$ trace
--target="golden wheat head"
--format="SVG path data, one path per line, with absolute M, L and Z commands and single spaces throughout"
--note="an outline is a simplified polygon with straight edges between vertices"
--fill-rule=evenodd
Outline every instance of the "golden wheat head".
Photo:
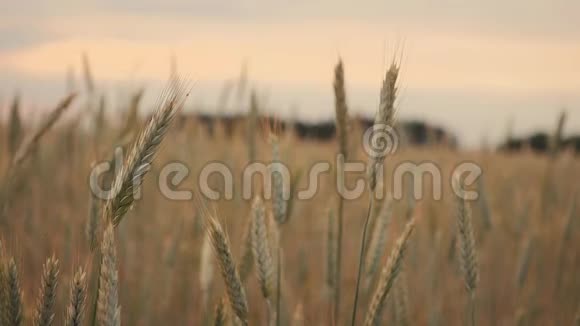
M 379 316 L 381 315 L 381 310 L 388 295 L 402 266 L 405 251 L 410 237 L 414 229 L 415 225 L 414 217 L 407 224 L 403 232 L 396 242 L 382 271 L 379 282 L 372 298 L 369 309 L 365 318 L 364 326 L 368 326 L 375 325 Z
M 59 272 L 59 261 L 53 256 L 46 261 L 43 267 L 42 281 L 36 309 L 34 317 L 34 326 L 47 326 L 51 325 L 54 318 L 54 307 L 56 298 L 57 280 Z
M 230 305 L 233 311 L 243 324 L 247 325 L 248 313 L 248 307 L 247 300 L 244 288 L 238 274 L 234 260 L 232 255 L 227 237 L 221 226 L 214 216 L 207 216 L 206 221 L 206 229 L 211 240 L 212 246 L 217 259 L 222 276 L 224 280 Z
M 66 311 L 65 324 L 67 326 L 81 326 L 83 323 L 83 318 L 85 305 L 86 293 L 86 273 L 80 267 L 75 274 L 71 282 L 70 289 L 70 299 L 69 304 Z
M 150 119 L 146 126 L 139 134 L 118 174 L 115 177 L 112 189 L 114 196 L 106 202 L 103 211 L 103 220 L 106 221 L 110 220 L 116 227 L 134 202 L 134 189 L 141 185 L 144 177 L 150 169 L 155 155 L 176 113 L 182 106 L 186 96 L 187 96 L 185 83 L 177 79 L 173 79 L 168 88 L 161 97 L 158 108 Z

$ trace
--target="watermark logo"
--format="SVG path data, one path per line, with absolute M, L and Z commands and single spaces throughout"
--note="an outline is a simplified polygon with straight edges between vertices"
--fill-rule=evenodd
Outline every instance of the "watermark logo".
M 399 138 L 395 129 L 386 124 L 376 124 L 368 128 L 363 135 L 363 146 L 364 150 L 369 157 L 376 158 L 383 158 L 388 155 L 393 154 L 397 151 L 399 144 Z
M 240 188 L 242 199 L 248 200 L 260 192 L 267 201 L 274 196 L 276 191 L 285 200 L 290 199 L 293 176 L 290 168 L 282 162 L 250 162 L 236 175 L 235 170 L 225 162 L 217 161 L 208 161 L 198 170 L 196 189 L 209 200 L 233 200 L 236 186 Z M 321 189 L 320 179 L 324 175 L 330 175 L 334 165 L 337 172 L 334 181 L 326 184 L 331 184 L 338 195 L 347 200 L 355 200 L 365 195 L 367 179 L 364 173 L 367 169 L 369 163 L 362 161 L 345 161 L 344 156 L 339 154 L 334 157 L 334 161 L 323 161 L 313 162 L 304 174 L 306 178 L 306 187 L 295 192 L 297 200 L 309 200 L 314 198 Z M 394 200 L 401 200 L 407 193 L 405 187 L 412 186 L 412 195 L 417 201 L 427 194 L 431 195 L 433 200 L 441 200 L 444 186 L 443 170 L 433 161 L 414 162 L 404 161 L 392 164 L 391 184 L 380 182 L 373 194 L 376 199 L 383 199 L 389 192 Z M 190 167 L 183 162 L 173 161 L 162 166 L 158 173 L 157 188 L 162 195 L 169 200 L 188 201 L 194 197 L 192 189 L 184 189 L 180 186 L 192 175 Z M 124 161 L 123 149 L 117 148 L 111 161 L 105 161 L 94 165 L 89 178 L 90 189 L 96 197 L 105 200 L 114 198 L 119 191 L 112 183 L 115 175 L 121 171 Z M 369 128 L 363 133 L 363 147 L 371 162 L 395 153 L 399 145 L 399 138 L 395 129 L 387 125 L 377 125 Z M 450 177 L 461 177 L 467 187 L 473 185 L 483 172 L 480 166 L 474 162 L 459 162 L 451 171 Z M 469 200 L 477 200 L 478 194 L 475 190 L 460 189 L 458 185 L 448 180 L 456 196 Z M 131 178 L 134 200 L 141 199 L 141 172 L 136 170 L 135 177 Z M 354 183 L 347 187 L 346 182 L 348 174 L 356 176 Z M 378 180 L 383 180 L 384 167 L 380 164 L 377 174 Z M 411 178 L 411 183 L 404 182 L 404 178 Z M 110 183 L 110 190 L 101 185 Z M 139 169 L 149 169 L 149 164 Z M 432 181 L 424 184 L 425 179 Z M 430 192 L 425 185 L 430 185 Z

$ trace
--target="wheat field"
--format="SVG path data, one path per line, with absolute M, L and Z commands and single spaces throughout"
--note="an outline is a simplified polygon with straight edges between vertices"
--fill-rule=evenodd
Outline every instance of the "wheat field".
M 306 141 L 272 128 L 257 128 L 262 122 L 252 109 L 246 117 L 248 127 L 227 138 L 218 123 L 215 135 L 210 138 L 200 123 L 182 117 L 189 85 L 173 79 L 151 116 L 139 104 L 140 90 L 127 101 L 130 105 L 112 108 L 114 114 L 103 114 L 104 102 L 90 84 L 76 95 L 64 95 L 62 103 L 45 105 L 53 112 L 34 123 L 18 115 L 18 104 L 6 105 L 0 131 L 2 180 L 0 228 L 0 325 L 227 325 L 580 325 L 580 223 L 577 206 L 580 163 L 573 153 L 555 151 L 553 155 L 456 150 L 440 145 L 418 147 L 404 146 L 377 164 L 384 171 L 381 176 L 376 169 L 346 174 L 346 187 L 351 188 L 358 179 L 375 179 L 371 188 L 392 185 L 394 168 L 403 162 L 432 162 L 442 170 L 443 190 L 440 200 L 433 198 L 433 180 L 425 178 L 423 199 L 412 198 L 409 182 L 404 184 L 403 199 L 375 200 L 367 189 L 358 199 L 340 199 L 335 182 L 337 152 L 351 161 L 368 161 L 360 142 L 362 131 L 349 123 L 342 66 L 337 65 L 334 84 L 338 133 L 332 141 Z M 282 180 L 273 179 L 274 195 L 267 200 L 256 186 L 251 199 L 243 198 L 240 182 L 244 167 L 253 160 L 283 162 L 292 174 L 291 194 L 308 186 L 308 170 L 315 162 L 330 161 L 332 169 L 319 177 L 319 187 L 312 199 L 282 198 Z M 233 199 L 208 200 L 199 193 L 200 172 L 208 162 L 222 162 L 234 172 Z M 94 165 L 111 159 L 116 146 L 125 148 L 123 166 L 116 174 L 105 175 L 101 181 L 120 190 L 111 200 L 98 200 L 91 193 L 88 180 Z M 458 199 L 452 191 L 452 171 L 461 162 L 475 162 L 484 172 L 476 185 L 480 195 L 476 201 Z M 178 161 L 189 168 L 189 175 L 173 189 L 192 190 L 194 197 L 186 200 L 168 200 L 159 187 L 163 166 Z M 386 74 L 377 120 L 396 125 L 393 114 L 396 106 L 396 76 Z M 139 198 L 133 199 L 134 183 L 136 177 L 142 180 Z M 219 177 L 209 179 L 212 189 L 225 188 Z

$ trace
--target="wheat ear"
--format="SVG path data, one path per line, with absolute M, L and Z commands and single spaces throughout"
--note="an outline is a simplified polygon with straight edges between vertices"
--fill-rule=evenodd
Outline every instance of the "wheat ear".
M 58 282 L 59 266 L 58 260 L 53 256 L 46 261 L 43 267 L 43 271 L 40 292 L 37 302 L 37 305 L 34 317 L 34 326 L 47 326 L 51 325 L 54 318 L 54 313 L 53 311 L 57 294 L 56 290 Z
M 225 233 L 216 218 L 209 215 L 206 219 L 206 229 L 211 240 L 212 247 L 217 258 L 221 273 L 225 283 L 230 305 L 233 311 L 243 324 L 247 326 L 248 310 L 248 306 L 245 291 L 239 277 L 233 257 L 230 249 L 229 242 Z
M 272 250 L 269 244 L 268 233 L 268 229 L 266 223 L 265 209 L 262 201 L 260 197 L 255 197 L 252 207 L 252 250 L 257 272 L 257 277 L 261 288 L 262 294 L 266 300 L 270 300 L 272 295 L 274 276 L 274 268 L 272 258 Z
M 476 290 L 478 278 L 478 266 L 476 254 L 474 229 L 473 231 L 471 209 L 466 201 L 463 197 L 463 191 L 457 199 L 457 207 L 456 216 L 458 237 L 460 241 L 460 252 L 461 264 L 464 274 L 466 288 L 471 295 Z M 459 182 L 456 178 L 454 182 L 458 183 Z
M 8 263 L 5 277 L 6 287 L 6 294 L 3 312 L 4 314 L 3 322 L 7 325 L 16 326 L 22 325 L 23 321 L 23 316 L 22 295 L 20 287 L 18 273 L 16 264 L 13 258 L 11 258 Z
M 368 326 L 375 325 L 379 316 L 381 315 L 381 310 L 388 295 L 402 266 L 405 251 L 410 237 L 415 227 L 415 221 L 413 217 L 407 224 L 403 232 L 396 242 L 382 271 L 380 279 L 371 301 L 369 309 L 365 318 L 364 326 Z
M 285 184 L 283 170 L 284 166 L 280 160 L 280 151 L 278 138 L 274 136 L 271 137 L 272 149 L 272 171 L 271 175 L 273 184 L 273 196 L 272 201 L 273 211 L 273 215 L 277 224 L 281 225 L 287 222 L 288 218 L 288 204 L 289 184 Z
M 397 80 L 399 72 L 399 68 L 396 63 L 393 62 L 387 72 L 381 89 L 380 96 L 379 108 L 376 115 L 373 127 L 376 133 L 380 134 L 385 132 L 385 126 L 394 127 L 395 121 L 395 115 L 396 111 L 394 106 L 397 95 Z M 369 161 L 367 169 L 370 192 L 374 192 L 377 183 L 378 168 L 382 168 L 382 164 L 384 160 L 384 155 L 371 155 Z
M 334 81 L 333 85 L 334 89 L 336 122 L 339 145 L 339 153 L 343 155 L 346 161 L 348 154 L 348 110 L 346 100 L 346 96 L 343 65 L 342 60 L 339 59 L 339 61 L 335 67 L 334 74 Z
M 459 240 L 461 265 L 464 275 L 465 285 L 470 297 L 468 310 L 471 321 L 471 325 L 475 325 L 475 293 L 479 276 L 474 232 L 472 224 L 472 217 L 470 208 L 466 200 L 465 195 L 464 186 L 457 175 L 452 179 L 455 185 L 455 189 L 459 191 L 456 202 L 456 216 L 458 236 Z
M 142 184 L 143 178 L 150 169 L 155 155 L 177 111 L 182 107 L 185 97 L 187 96 L 185 83 L 177 79 L 173 79 L 164 93 L 162 94 L 158 108 L 149 121 L 146 126 L 139 134 L 128 156 L 119 172 L 115 177 L 112 189 L 114 196 L 106 201 L 103 210 L 103 221 L 111 221 L 115 227 L 118 225 L 133 203 L 134 199 L 134 189 L 138 187 Z
M 83 319 L 86 295 L 86 273 L 80 267 L 75 274 L 71 282 L 70 289 L 70 300 L 69 304 L 67 308 L 65 326 L 81 326 L 83 323 Z

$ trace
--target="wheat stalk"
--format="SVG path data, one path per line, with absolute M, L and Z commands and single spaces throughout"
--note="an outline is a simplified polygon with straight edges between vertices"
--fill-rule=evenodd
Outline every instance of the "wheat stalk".
M 522 251 L 518 260 L 516 274 L 516 285 L 518 290 L 521 290 L 523 288 L 526 278 L 528 274 L 530 262 L 534 245 L 534 238 L 530 238 L 525 241 Z
M 84 52 L 82 55 L 82 64 L 83 72 L 85 83 L 86 88 L 89 95 L 93 94 L 95 90 L 95 85 L 93 77 L 91 71 L 88 55 Z
M 298 169 L 294 171 L 293 172 L 292 178 L 289 185 L 289 191 L 290 197 L 287 203 L 286 215 L 288 219 L 290 219 L 292 215 L 295 202 L 298 195 L 299 190 L 297 186 L 302 176 L 302 172 L 304 172 L 300 169 Z
M 327 235 L 326 244 L 326 276 L 325 280 L 328 287 L 331 292 L 330 296 L 334 301 L 334 294 L 336 290 L 337 286 L 336 274 L 337 264 L 337 252 L 336 229 L 337 225 L 336 216 L 331 208 L 328 213 Z
M 235 314 L 241 321 L 245 325 L 247 325 L 248 311 L 248 306 L 245 291 L 239 277 L 231 252 L 228 239 L 221 226 L 214 216 L 209 215 L 206 219 L 206 229 L 211 240 L 212 247 L 217 258 L 221 273 L 225 283 L 229 301 L 232 309 Z
M 271 250 L 271 254 L 273 261 L 278 261 L 278 254 L 280 246 L 281 240 L 281 229 L 277 223 L 272 213 L 269 212 L 267 215 L 267 220 L 266 224 L 268 233 L 269 246 Z
M 566 124 L 567 115 L 565 111 L 562 111 L 559 116 L 556 128 L 555 127 L 554 133 L 551 139 L 550 140 L 550 154 L 553 159 L 556 156 L 559 151 L 562 144 L 563 134 L 564 128 L 565 122 Z
M 256 138 L 256 130 L 258 122 L 258 102 L 256 93 L 253 90 L 250 96 L 250 110 L 248 118 L 247 143 L 248 141 L 248 156 L 249 162 L 255 162 L 257 153 Z
M 65 97 L 49 114 L 40 124 L 34 132 L 26 139 L 25 139 L 16 152 L 11 164 L 11 168 L 13 169 L 21 165 L 23 161 L 27 158 L 42 137 L 56 122 L 60 117 L 70 106 L 76 96 L 75 92 Z
M 33 323 L 36 326 L 47 326 L 51 325 L 54 318 L 54 311 L 53 313 L 57 291 L 56 293 L 57 283 L 58 285 L 59 264 L 58 260 L 52 255 L 46 262 L 43 267 L 42 281 Z
M 104 94 L 100 94 L 102 95 L 99 98 L 99 102 L 97 111 L 94 115 L 94 127 L 95 143 L 95 147 L 98 143 L 98 137 L 99 133 L 104 131 L 107 127 L 106 106 L 106 99 Z
M 528 324 L 528 313 L 525 309 L 521 308 L 520 308 L 516 311 L 514 320 L 515 318 L 514 324 L 517 326 L 523 326 Z
M 6 312 L 8 308 L 8 289 L 7 268 L 4 253 L 4 249 L 2 241 L 0 239 L 0 322 L 5 323 L 5 318 Z
M 245 228 L 242 241 L 242 254 L 238 269 L 239 271 L 241 281 L 244 282 L 250 274 L 254 266 L 254 259 L 252 247 L 252 221 L 253 219 L 251 215 L 246 221 Z
M 480 178 L 478 184 L 478 189 L 479 197 L 478 202 L 481 214 L 486 230 L 490 230 L 493 226 L 491 213 L 489 204 L 487 198 L 486 194 L 487 194 L 483 178 Z
M 415 227 L 415 221 L 413 217 L 407 224 L 403 232 L 396 242 L 382 271 L 380 279 L 371 301 L 369 309 L 365 318 L 364 326 L 368 326 L 375 325 L 380 314 L 385 301 L 393 285 L 402 266 L 405 251 L 410 237 Z
M 72 93 L 64 98 L 48 115 L 40 124 L 31 135 L 24 139 L 13 156 L 6 173 L 0 195 L 0 214 L 4 213 L 7 204 L 16 178 L 23 167 L 23 164 L 25 160 L 33 151 L 42 137 L 56 122 L 73 101 L 77 94 Z
M 130 142 L 133 136 L 139 121 L 139 105 L 144 93 L 144 89 L 140 89 L 134 94 L 131 97 L 125 123 L 117 139 L 120 144 L 126 144 Z
M 75 274 L 72 281 L 70 287 L 70 301 L 66 313 L 66 317 L 65 326 L 81 326 L 83 321 L 83 317 L 85 304 L 86 294 L 86 274 L 81 267 Z
M 97 231 L 98 233 L 99 225 L 100 201 L 93 193 L 91 189 L 89 196 L 89 209 L 85 228 L 85 232 L 89 246 L 92 250 L 97 246 L 98 238 Z
M 367 234 L 370 220 L 374 205 L 375 190 L 378 180 L 378 176 L 383 174 L 378 171 L 383 169 L 384 155 L 370 155 L 367 167 L 367 174 L 370 193 L 368 206 L 363 229 L 359 254 L 359 259 L 355 290 L 353 308 L 351 322 L 351 326 L 355 326 L 361 278 L 364 267 L 364 259 L 366 255 L 366 250 Z M 397 90 L 396 85 L 399 71 L 399 67 L 393 62 L 387 72 L 381 90 L 379 107 L 373 127 L 375 132 L 380 134 L 385 132 L 385 126 L 393 126 L 395 121 L 395 110 L 394 105 Z
M 304 307 L 303 305 L 300 301 L 296 306 L 293 313 L 291 326 L 303 326 L 305 325 L 304 316 Z
M 97 318 L 99 326 L 116 326 L 120 325 L 120 308 L 118 305 L 118 283 L 117 260 L 117 255 L 115 247 L 114 230 L 113 224 L 109 223 L 104 232 L 101 248 L 101 262 L 97 306 Z
M 2 254 L 2 244 L 0 241 L 0 322 L 4 322 L 6 312 L 7 308 L 7 296 L 8 286 L 6 274 L 6 268 L 3 255 Z
M 404 270 L 401 270 L 395 283 L 394 294 L 394 313 L 397 326 L 406 326 L 410 325 L 409 316 L 410 316 L 409 309 L 409 305 L 407 285 L 407 281 L 406 276 Z
M 365 248 L 366 248 L 370 248 L 370 245 L 375 231 L 378 218 L 381 213 L 384 207 L 384 203 L 388 200 L 379 200 L 381 201 L 376 201 L 373 205 L 372 210 L 370 213 L 369 221 L 368 226 L 368 232 L 370 236 L 366 238 Z M 364 260 L 366 261 L 368 259 L 369 251 L 368 249 L 367 249 L 365 255 Z
M 221 298 L 215 308 L 215 314 L 213 326 L 225 326 L 227 323 L 227 313 L 226 311 L 225 300 Z
M 12 103 L 10 110 L 8 138 L 8 146 L 10 157 L 13 157 L 20 143 L 22 135 L 23 130 L 22 121 L 20 115 L 20 95 L 16 94 Z
M 335 99 L 335 109 L 336 123 L 339 142 L 339 153 L 346 162 L 348 154 L 348 108 L 346 102 L 346 95 L 344 77 L 343 61 L 339 59 L 334 72 L 334 83 L 333 83 Z M 334 280 L 335 286 L 332 288 L 334 305 L 333 308 L 332 318 L 336 324 L 338 321 L 340 309 L 340 288 L 339 284 L 341 279 L 342 252 L 343 202 L 342 195 L 338 195 L 338 203 L 336 227 L 336 244 L 332 246 L 336 248 L 336 262 L 333 268 Z M 344 173 L 342 164 L 339 164 L 335 170 L 341 180 L 339 183 L 339 194 L 343 194 Z
M 569 247 L 569 243 L 572 238 L 572 233 L 573 229 L 574 221 L 576 217 L 576 209 L 578 194 L 576 191 L 572 196 L 572 201 L 566 215 L 567 215 L 566 220 L 562 234 L 562 239 L 560 245 L 558 256 L 555 285 L 555 291 L 558 292 L 561 286 L 562 278 L 564 272 L 565 258 Z
M 375 223 L 369 244 L 365 270 L 366 273 L 367 287 L 371 286 L 374 276 L 378 270 L 386 247 L 387 237 L 387 231 L 392 215 L 392 198 L 387 198 L 379 213 L 375 218 Z
M 415 211 L 416 201 L 416 199 L 414 193 L 415 191 L 414 178 L 410 177 L 406 178 L 405 179 L 405 184 L 407 200 L 406 201 L 406 218 L 407 220 L 412 217 Z

